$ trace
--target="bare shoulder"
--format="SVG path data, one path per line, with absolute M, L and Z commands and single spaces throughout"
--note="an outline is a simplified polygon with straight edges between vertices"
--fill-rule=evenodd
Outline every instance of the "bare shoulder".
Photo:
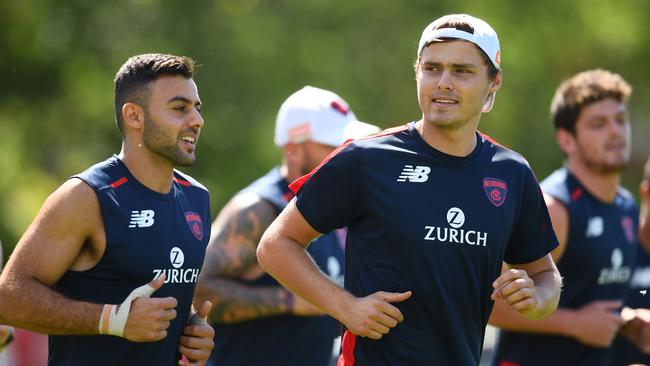
M 94 190 L 81 180 L 77 179 L 69 179 L 48 197 L 35 218 L 19 242 L 7 266 L 7 271 L 26 274 L 32 276 L 49 285 L 55 283 L 77 260 L 85 244 L 97 239 L 97 235 L 103 235 L 103 230 L 98 200 Z
M 255 193 L 250 192 L 235 195 L 224 207 L 217 218 L 217 223 L 221 217 L 229 221 L 235 218 L 248 217 L 258 218 L 260 222 L 272 221 L 277 216 L 277 212 L 275 208 L 272 204 Z
M 547 206 L 554 230 L 559 242 L 559 246 L 551 253 L 554 260 L 557 261 L 560 259 L 566 248 L 569 228 L 569 215 L 566 206 L 558 199 L 548 194 L 544 194 L 544 199 Z
M 254 193 L 246 193 L 237 195 L 231 199 L 221 211 L 213 224 L 212 233 L 206 254 L 203 271 L 207 274 L 217 275 L 242 276 L 254 266 L 257 266 L 256 249 L 263 234 L 277 216 L 277 211 L 271 203 Z
M 224 235 L 230 235 L 235 234 L 241 237 L 246 237 L 250 239 L 259 239 L 264 231 L 277 216 L 277 212 L 274 206 L 268 201 L 253 193 L 245 193 L 236 195 L 226 204 L 219 214 L 213 225 L 213 239 L 225 239 Z
M 544 193 L 544 199 L 547 206 L 551 215 L 557 215 L 568 219 L 568 215 L 566 207 L 561 201 L 551 195 Z

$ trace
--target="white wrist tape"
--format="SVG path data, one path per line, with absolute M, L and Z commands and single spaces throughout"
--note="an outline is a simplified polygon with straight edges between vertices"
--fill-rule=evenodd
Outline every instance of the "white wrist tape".
M 146 284 L 135 289 L 129 294 L 122 304 L 117 305 L 109 304 L 105 304 L 99 322 L 99 333 L 123 337 L 124 331 L 128 318 L 132 301 L 139 297 L 150 297 L 156 289 Z
M 207 325 L 207 317 L 200 317 L 198 316 L 198 312 L 193 312 L 192 316 L 190 318 L 190 324 L 193 325 L 198 325 L 202 326 L 203 325 Z

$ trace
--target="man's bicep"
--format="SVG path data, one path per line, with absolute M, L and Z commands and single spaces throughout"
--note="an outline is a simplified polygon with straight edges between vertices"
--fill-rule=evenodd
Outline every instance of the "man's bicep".
M 547 194 L 544 194 L 544 200 L 547 207 L 554 231 L 558 241 L 558 246 L 551 253 L 553 260 L 557 262 L 562 256 L 566 247 L 569 227 L 569 216 L 565 205 L 555 198 Z
M 206 253 L 202 275 L 215 276 L 240 277 L 253 265 L 257 265 L 256 250 L 263 233 L 277 216 L 276 211 L 272 204 L 253 193 L 235 196 L 224 208 L 220 213 L 212 226 L 212 233 Z
M 291 239 L 304 247 L 306 247 L 316 238 L 321 235 L 305 218 L 296 205 L 296 199 L 293 199 L 273 223 L 273 234 Z
M 94 190 L 81 180 L 75 179 L 70 179 L 49 196 L 38 213 L 36 217 L 20 240 L 5 269 L 7 275 L 18 276 L 27 276 L 38 280 L 46 285 L 51 286 L 58 281 L 61 277 L 73 264 L 78 257 L 83 246 L 93 234 L 101 223 L 101 214 L 99 210 L 99 204 Z

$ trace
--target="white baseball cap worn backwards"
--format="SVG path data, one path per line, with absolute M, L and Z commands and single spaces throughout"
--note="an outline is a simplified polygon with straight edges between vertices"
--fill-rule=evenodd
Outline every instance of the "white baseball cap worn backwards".
M 434 21 L 425 28 L 420 39 L 418 49 L 418 57 L 426 46 L 433 41 L 440 40 L 446 38 L 452 38 L 465 40 L 475 44 L 486 54 L 496 68 L 500 70 L 501 57 L 499 40 L 495 31 L 489 24 L 482 20 L 466 14 L 450 14 L 442 17 Z M 452 19 L 455 20 L 459 19 L 466 22 L 474 29 L 473 34 L 465 31 L 453 28 L 445 28 L 435 29 L 435 27 Z
M 330 91 L 310 86 L 305 86 L 290 96 L 281 106 L 276 119 L 275 132 L 275 144 L 282 147 L 288 143 L 301 143 L 307 141 L 312 141 L 331 146 L 338 146 L 347 140 L 364 137 L 381 131 L 378 127 L 370 124 L 358 121 L 348 104 L 338 95 Z

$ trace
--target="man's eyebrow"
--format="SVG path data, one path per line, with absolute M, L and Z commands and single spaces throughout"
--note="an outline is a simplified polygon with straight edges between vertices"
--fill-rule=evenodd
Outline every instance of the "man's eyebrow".
M 168 103 L 173 103 L 171 102 L 179 101 L 184 103 L 188 103 L 192 104 L 192 102 L 191 100 L 182 96 L 176 96 L 168 100 Z M 197 102 L 193 103 L 196 106 L 200 106 L 201 104 L 201 102 L 199 101 L 195 101 Z
M 474 64 L 470 63 L 453 63 L 450 65 L 456 68 L 477 68 L 478 66 Z M 426 65 L 440 65 L 445 64 L 444 62 L 428 61 L 424 61 L 423 64 Z

